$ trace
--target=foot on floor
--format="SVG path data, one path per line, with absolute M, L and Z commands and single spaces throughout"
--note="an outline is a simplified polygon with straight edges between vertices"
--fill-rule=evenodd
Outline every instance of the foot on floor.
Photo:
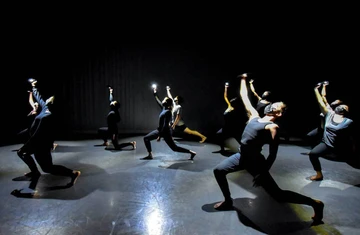
M 217 203 L 214 205 L 214 209 L 222 211 L 226 210 L 230 210 L 233 209 L 233 202 L 231 201 L 224 201 Z

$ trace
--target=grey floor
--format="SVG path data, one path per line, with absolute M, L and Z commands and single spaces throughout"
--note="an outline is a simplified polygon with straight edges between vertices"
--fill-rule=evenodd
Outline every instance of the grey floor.
M 53 153 L 53 162 L 83 172 L 73 187 L 65 187 L 70 179 L 44 174 L 37 181 L 35 197 L 29 181 L 18 181 L 28 169 L 12 150 L 19 148 L 20 144 L 0 147 L 1 186 L 1 205 L 0 234 L 57 234 L 61 235 L 68 234 L 183 234 L 215 235 L 248 234 L 360 234 L 360 170 L 355 169 L 344 163 L 321 160 L 324 171 L 324 180 L 320 182 L 311 182 L 306 178 L 314 173 L 307 156 L 300 154 L 307 151 L 306 147 L 291 142 L 281 144 L 277 159 L 272 168 L 271 173 L 281 188 L 291 190 L 321 200 L 325 203 L 323 224 L 312 226 L 313 209 L 305 205 L 281 204 L 275 201 L 260 188 L 252 188 L 252 179 L 246 171 L 229 174 L 228 178 L 234 202 L 235 210 L 219 212 L 212 209 L 214 204 L 223 198 L 213 175 L 213 167 L 228 156 L 213 152 L 220 149 L 217 145 L 206 142 L 202 144 L 192 141 L 177 140 L 178 144 L 198 152 L 193 162 L 188 160 L 188 154 L 172 152 L 164 142 L 152 142 L 155 159 L 150 161 L 138 160 L 147 155 L 141 136 L 123 138 L 121 142 L 137 140 L 137 150 L 109 151 L 97 146 L 101 141 L 92 139 L 71 141 L 56 141 L 59 145 Z M 231 140 L 228 147 L 232 148 L 236 145 Z M 13 190 L 19 190 L 20 194 L 12 195 Z M 265 147 L 264 154 L 268 154 Z

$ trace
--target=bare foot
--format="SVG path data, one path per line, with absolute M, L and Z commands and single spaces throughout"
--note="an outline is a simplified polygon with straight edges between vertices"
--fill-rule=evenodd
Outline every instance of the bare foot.
M 79 171 L 73 171 L 73 175 L 71 177 L 71 182 L 68 184 L 71 186 L 73 186 L 76 182 L 78 178 L 81 174 L 81 172 Z
M 217 202 L 214 206 L 214 209 L 219 210 L 229 210 L 233 208 L 233 202 L 231 201 L 223 201 L 218 203 Z
M 54 151 L 58 145 L 59 144 L 54 143 L 53 146 L 52 151 Z
M 134 142 L 131 142 L 133 146 L 134 151 L 136 148 L 136 141 L 132 141 Z
M 313 206 L 315 214 L 314 215 L 312 218 L 314 221 L 322 221 L 323 217 L 323 215 L 324 203 L 322 201 L 316 200 L 316 204 L 317 205 Z
M 196 154 L 197 153 L 191 150 L 190 151 L 191 155 L 189 159 L 187 160 L 193 160 Z
M 200 143 L 204 143 L 207 138 L 207 137 L 204 136 L 201 140 L 201 141 L 198 142 Z
M 315 176 L 311 176 L 310 179 L 310 180 L 315 181 L 322 181 L 323 180 L 323 176 L 313 175 Z

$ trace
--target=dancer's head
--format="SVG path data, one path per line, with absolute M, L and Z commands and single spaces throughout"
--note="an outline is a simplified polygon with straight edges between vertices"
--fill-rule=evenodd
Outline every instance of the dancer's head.
M 343 103 L 343 101 L 338 99 L 336 100 L 331 103 L 330 102 L 330 106 L 334 111 L 335 109 L 338 105 L 344 104 Z
M 286 104 L 282 102 L 275 102 L 266 106 L 264 110 L 264 114 L 267 116 L 273 116 L 277 118 L 277 117 L 281 117 L 286 108 Z
M 339 104 L 341 105 L 336 106 L 335 110 L 334 110 L 336 114 L 344 116 L 347 116 L 349 112 L 349 108 L 348 106 L 344 104 Z
M 111 110 L 115 110 L 120 108 L 120 106 L 119 102 L 115 101 L 112 101 L 110 104 L 110 106 Z
M 271 99 L 272 93 L 270 91 L 266 91 L 262 94 L 261 98 L 264 100 L 266 100 L 270 101 Z
M 165 97 L 162 102 L 162 104 L 164 108 L 168 109 L 172 108 L 173 102 L 173 100 L 171 98 L 167 97 Z
M 180 96 L 176 96 L 174 99 L 174 101 L 175 103 L 180 105 L 181 104 L 184 102 L 183 98 Z

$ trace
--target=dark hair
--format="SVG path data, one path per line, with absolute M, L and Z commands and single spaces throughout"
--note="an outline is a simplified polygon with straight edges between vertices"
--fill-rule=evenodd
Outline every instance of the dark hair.
M 268 114 L 273 112 L 274 110 L 274 108 L 273 108 L 271 103 L 269 104 L 266 106 L 265 106 L 264 110 L 264 114 Z
M 173 104 L 173 100 L 171 98 L 167 97 L 165 97 L 162 103 L 162 105 L 166 108 L 168 108 L 172 106 Z
M 174 98 L 177 98 L 179 104 L 181 104 L 185 101 L 184 100 L 181 96 L 177 96 Z
M 286 108 L 286 104 L 281 101 L 277 102 L 276 102 L 268 104 L 264 109 L 264 113 L 265 115 L 267 114 L 271 114 L 279 112 L 285 112 Z
M 337 106 L 336 106 L 335 110 L 334 110 L 336 114 L 343 115 L 343 116 L 347 116 L 349 112 L 349 109 L 347 105 L 341 104 Z
M 334 111 L 336 107 L 344 103 L 343 102 L 342 100 L 336 100 L 330 103 L 330 106 Z
M 266 100 L 270 101 L 272 97 L 272 92 L 270 91 L 266 91 L 262 94 L 261 98 Z
M 120 103 L 116 101 L 112 101 L 115 103 L 110 105 L 111 109 L 115 110 L 120 108 Z

